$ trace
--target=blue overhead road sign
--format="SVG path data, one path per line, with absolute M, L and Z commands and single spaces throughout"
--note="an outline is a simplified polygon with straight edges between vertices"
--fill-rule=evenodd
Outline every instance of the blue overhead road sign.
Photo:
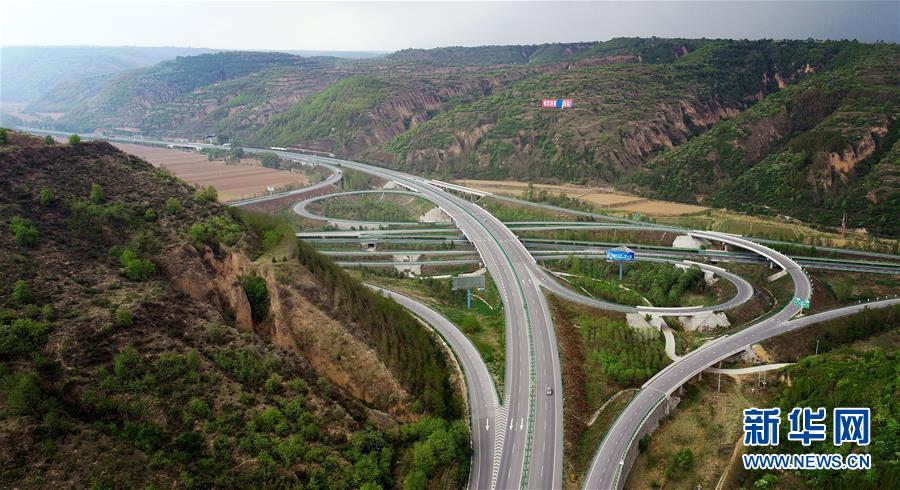
M 623 275 L 623 262 L 635 262 L 635 253 L 626 247 L 623 246 L 610 249 L 607 250 L 606 255 L 608 262 L 619 262 L 619 279 L 621 282 Z
M 620 247 L 616 248 L 610 249 L 606 252 L 607 261 L 614 262 L 631 262 L 635 261 L 635 253 L 632 251 L 624 247 Z

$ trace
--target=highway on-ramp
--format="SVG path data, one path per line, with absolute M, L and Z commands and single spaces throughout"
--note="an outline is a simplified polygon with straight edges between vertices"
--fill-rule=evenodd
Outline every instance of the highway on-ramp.
M 466 381 L 470 411 L 473 449 L 472 466 L 469 477 L 469 489 L 485 488 L 489 487 L 493 466 L 494 434 L 493 430 L 495 413 L 499 407 L 498 394 L 489 371 L 477 350 L 468 338 L 448 319 L 421 302 L 399 293 L 372 285 L 367 286 L 391 298 L 438 331 L 450 347 L 463 369 Z
M 511 231 L 492 215 L 479 206 L 445 191 L 426 180 L 406 174 L 350 161 L 311 157 L 315 161 L 333 164 L 339 168 L 350 168 L 394 181 L 432 201 L 453 219 L 459 229 L 475 247 L 496 285 L 503 301 L 506 327 L 506 371 L 504 379 L 504 404 L 498 409 L 494 428 L 496 452 L 490 484 L 478 488 L 560 488 L 562 483 L 562 408 L 560 371 L 554 331 L 547 303 L 534 272 L 538 269 L 532 257 Z M 297 158 L 295 153 L 275 152 L 285 158 Z M 553 395 L 545 394 L 549 386 Z
M 659 406 L 666 401 L 670 394 L 688 380 L 714 364 L 738 352 L 752 344 L 775 335 L 789 331 L 792 327 L 788 320 L 801 311 L 800 307 L 792 301 L 784 308 L 769 318 L 689 353 L 678 361 L 669 365 L 644 384 L 639 392 L 626 407 L 607 432 L 591 464 L 584 482 L 584 488 L 605 490 L 622 488 L 628 469 L 627 455 L 644 423 Z M 794 282 L 795 296 L 808 300 L 811 295 L 811 285 L 808 278 L 799 266 L 789 258 L 760 244 L 732 235 L 708 232 L 691 232 L 694 237 L 714 241 L 718 241 L 752 251 L 772 261 L 788 272 Z M 823 315 L 820 321 L 831 317 Z

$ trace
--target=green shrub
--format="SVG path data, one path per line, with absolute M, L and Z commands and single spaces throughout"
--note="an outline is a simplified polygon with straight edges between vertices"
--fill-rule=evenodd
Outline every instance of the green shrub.
M 266 381 L 264 387 L 266 391 L 270 394 L 279 394 L 282 390 L 282 377 L 276 373 L 272 373 Z
M 197 419 L 203 420 L 207 418 L 212 413 L 207 403 L 203 400 L 194 396 L 188 403 L 186 410 L 186 412 Z
M 227 340 L 225 331 L 223 326 L 213 323 L 210 324 L 205 327 L 205 336 L 206 340 L 215 345 L 221 345 Z
M 7 129 L 5 128 L 0 128 L 0 144 L 7 144 L 8 140 Z
M 89 198 L 90 202 L 94 204 L 100 204 L 105 200 L 105 195 L 103 189 L 99 184 L 93 183 L 91 187 Z
M 682 448 L 676 452 L 674 457 L 670 464 L 666 470 L 666 475 L 671 478 L 677 480 L 681 479 L 686 474 L 687 474 L 694 464 L 694 456 L 692 452 L 689 448 Z
M 252 316 L 254 321 L 261 321 L 267 316 L 270 304 L 270 299 L 267 287 L 266 282 L 263 278 L 253 274 L 253 275 L 242 277 L 240 281 L 251 307 Z
M 11 412 L 15 415 L 30 415 L 38 412 L 42 401 L 42 395 L 38 378 L 35 374 L 29 373 L 28 374 L 18 375 L 10 388 L 7 397 L 7 403 Z
M 216 202 L 218 199 L 217 189 L 213 186 L 209 186 L 204 188 L 200 188 L 195 192 L 194 199 L 199 202 Z
M 55 143 L 54 139 L 50 135 L 46 135 L 43 141 L 46 144 L 51 145 Z
M 71 145 L 77 145 L 81 143 L 81 139 L 79 135 L 77 134 L 71 134 L 68 138 L 68 143 Z
M 12 289 L 12 298 L 16 303 L 23 304 L 29 304 L 33 302 L 33 294 L 28 284 L 23 280 L 16 280 Z
M 49 321 L 55 319 L 55 311 L 52 305 L 47 304 L 41 307 L 41 315 L 43 319 Z
M 56 410 L 52 410 L 44 415 L 42 422 L 43 428 L 47 436 L 52 439 L 60 436 L 71 431 L 73 427 L 71 423 L 63 416 L 59 414 Z
M 179 199 L 173 197 L 166 200 L 165 209 L 168 214 L 175 216 L 179 216 L 183 214 L 183 208 Z
M 20 246 L 31 247 L 35 246 L 37 244 L 39 235 L 38 231 L 31 221 L 20 216 L 16 216 L 11 219 L 9 227 L 12 232 L 14 233 L 16 241 Z
M 196 223 L 191 226 L 189 233 L 192 240 L 196 245 L 210 244 L 211 245 L 217 242 L 221 242 L 227 245 L 232 245 L 240 239 L 242 231 L 240 226 L 226 218 L 219 216 L 214 216 L 201 223 Z
M 30 354 L 39 350 L 46 344 L 49 333 L 51 329 L 51 325 L 47 322 L 41 322 L 26 318 L 14 319 L 9 325 L 0 324 L 0 356 L 7 357 Z
M 113 371 L 116 377 L 123 379 L 128 379 L 134 377 L 139 371 L 144 362 L 137 350 L 132 346 L 128 346 L 114 356 L 113 365 Z
M 132 325 L 134 320 L 133 315 L 129 310 L 122 308 L 118 308 L 115 312 L 115 325 L 118 327 L 128 327 Z
M 213 362 L 221 369 L 241 383 L 248 383 L 259 386 L 267 378 L 277 362 L 274 358 L 265 357 L 256 352 L 245 348 L 237 349 L 228 348 L 216 350 L 213 356 Z
M 40 190 L 39 197 L 39 202 L 44 206 L 48 206 L 53 202 L 54 198 L 53 191 L 45 187 Z
M 162 246 L 160 241 L 153 230 L 149 228 L 144 228 L 135 235 L 131 240 L 129 248 L 133 249 L 137 255 L 151 255 L 157 253 Z
M 119 259 L 124 271 L 125 276 L 131 280 L 136 281 L 142 281 L 147 279 L 155 273 L 155 266 L 151 261 L 144 259 L 140 259 L 132 249 L 127 248 L 122 251 Z

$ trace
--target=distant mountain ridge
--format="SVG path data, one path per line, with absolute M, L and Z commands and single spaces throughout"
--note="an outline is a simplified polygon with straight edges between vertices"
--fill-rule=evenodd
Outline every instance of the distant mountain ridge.
M 835 216 L 846 211 L 851 221 L 878 233 L 899 233 L 883 215 L 884 204 L 897 198 L 896 186 L 875 185 L 872 175 L 892 177 L 890 148 L 896 140 L 897 45 L 833 41 L 619 38 L 608 41 L 511 46 L 450 47 L 404 50 L 373 59 L 306 58 L 233 52 L 214 59 L 242 68 L 220 77 L 215 64 L 199 56 L 120 75 L 110 85 L 75 104 L 56 124 L 65 130 L 99 130 L 196 139 L 209 134 L 260 146 L 301 146 L 440 177 L 472 177 L 605 182 L 659 197 L 739 208 L 756 213 L 779 213 L 835 226 Z M 822 213 L 801 212 L 799 203 L 763 191 L 742 204 L 727 198 L 732 180 L 747 175 L 739 190 L 755 189 L 764 171 L 749 171 L 776 154 L 820 154 L 835 154 L 831 171 L 809 171 L 806 166 L 822 157 L 804 157 L 794 163 L 804 182 L 785 170 L 768 176 L 819 189 L 806 199 L 830 210 Z M 567 111 L 540 109 L 541 98 L 573 97 L 576 107 Z M 838 97 L 818 87 L 823 84 L 842 88 Z M 769 128 L 773 134 L 754 133 L 754 127 Z M 260 62 L 259 56 L 272 56 L 276 61 Z M 862 80 L 874 82 L 868 89 L 859 86 Z M 825 130 L 823 123 L 844 129 Z M 727 132 L 738 123 L 737 135 Z M 723 134 L 732 139 L 711 141 Z M 186 77 L 192 84 L 176 83 Z
M 7 102 L 32 102 L 51 91 L 58 85 L 102 75 L 107 75 L 130 69 L 148 66 L 179 56 L 189 56 L 218 51 L 205 48 L 153 47 L 103 47 L 63 46 L 53 47 L 5 46 L 0 48 L 0 78 L 2 82 L 1 100 Z

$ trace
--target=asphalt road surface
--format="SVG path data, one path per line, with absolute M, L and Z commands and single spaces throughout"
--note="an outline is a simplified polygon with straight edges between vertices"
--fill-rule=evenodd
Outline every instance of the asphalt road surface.
M 457 327 L 441 314 L 422 303 L 399 293 L 371 285 L 366 285 L 397 302 L 438 331 L 453 351 L 463 369 L 466 380 L 471 421 L 473 452 L 472 465 L 469 477 L 469 489 L 489 488 L 493 466 L 493 456 L 495 435 L 492 429 L 495 425 L 495 417 L 499 404 L 498 394 L 488 369 L 474 345 Z
M 479 206 L 442 190 L 428 181 L 410 175 L 352 162 L 313 157 L 313 161 L 324 161 L 342 168 L 350 168 L 392 180 L 421 193 L 423 197 L 432 201 L 448 214 L 475 247 L 492 277 L 503 300 L 506 325 L 506 367 L 503 405 L 497 410 L 495 427 L 490 427 L 495 436 L 495 456 L 490 485 L 479 484 L 477 488 L 560 488 L 562 481 L 562 410 L 560 370 L 554 332 L 545 298 L 533 273 L 537 266 L 528 252 L 509 229 Z M 292 158 L 297 156 L 287 152 L 279 152 L 280 156 Z M 553 395 L 545 395 L 545 387 L 551 387 Z
M 800 307 L 791 301 L 787 306 L 772 316 L 722 339 L 705 345 L 666 367 L 644 385 L 607 432 L 592 462 L 584 482 L 584 489 L 617 489 L 623 485 L 628 470 L 621 463 L 647 416 L 678 387 L 707 368 L 752 344 L 787 331 L 793 327 L 787 321 L 800 311 Z M 709 232 L 691 232 L 694 237 L 725 243 L 752 251 L 772 261 L 788 272 L 794 283 L 795 296 L 807 300 L 811 297 L 811 286 L 808 278 L 799 266 L 789 258 L 769 248 L 736 236 Z M 832 317 L 822 313 L 818 322 Z

